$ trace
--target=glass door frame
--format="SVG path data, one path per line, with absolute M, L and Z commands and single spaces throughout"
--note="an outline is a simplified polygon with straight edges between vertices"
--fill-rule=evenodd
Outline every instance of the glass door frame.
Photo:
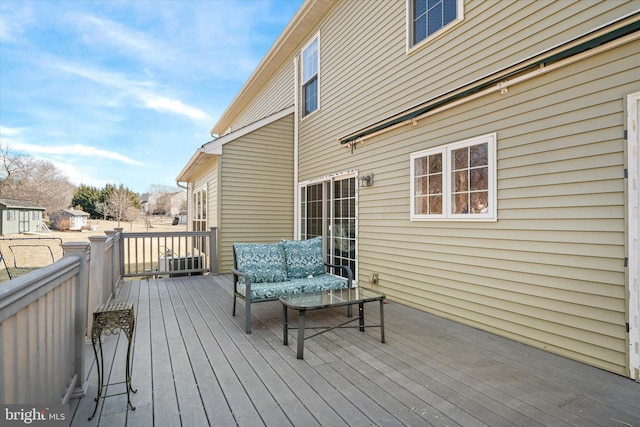
M 323 252 L 328 263 L 335 264 L 342 264 L 346 262 L 351 266 L 354 286 L 357 286 L 358 252 L 358 184 L 357 171 L 348 171 L 301 182 L 298 183 L 298 222 L 296 226 L 296 233 L 299 239 L 311 238 L 319 235 L 323 236 Z M 316 218 L 320 213 L 321 225 L 321 234 L 318 233 L 318 226 L 311 231 L 307 222 L 309 209 L 314 209 L 308 205 L 308 190 L 315 186 L 320 186 L 321 206 L 316 206 L 314 214 Z M 348 204 L 348 216 L 339 218 L 343 221 L 347 221 L 348 225 L 347 229 L 348 235 L 336 235 L 337 230 L 335 213 L 337 208 L 343 209 L 344 203 Z M 348 179 L 352 181 L 349 190 L 346 198 L 344 194 L 336 195 L 336 184 Z M 339 246 L 346 243 L 350 253 L 345 257 Z M 318 202 L 318 191 L 316 191 L 312 202 Z

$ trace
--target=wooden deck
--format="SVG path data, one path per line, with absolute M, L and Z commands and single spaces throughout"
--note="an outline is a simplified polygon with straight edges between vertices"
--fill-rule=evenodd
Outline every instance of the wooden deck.
M 133 385 L 139 391 L 131 397 L 136 410 L 127 410 L 125 394 L 101 399 L 95 419 L 86 421 L 94 406 L 97 384 L 92 345 L 87 345 L 87 373 L 90 383 L 86 398 L 71 401 L 72 425 L 131 426 L 294 426 L 457 426 L 640 426 L 640 383 L 392 302 L 385 305 L 385 344 L 381 343 L 378 327 L 361 333 L 356 329 L 337 329 L 305 341 L 305 360 L 296 360 L 296 331 L 290 334 L 289 347 L 282 345 L 282 307 L 277 301 L 253 306 L 253 334 L 244 334 L 243 303 L 236 317 L 231 317 L 231 276 L 219 275 L 125 282 L 118 297 L 135 303 L 136 321 Z M 108 369 L 114 360 L 110 381 L 123 380 L 126 339 L 123 334 L 104 338 Z M 345 308 L 314 311 L 307 315 L 307 325 L 333 323 L 344 321 Z M 367 320 L 378 321 L 377 305 L 365 306 Z M 123 385 L 112 386 L 109 393 L 125 389 Z M 290 312 L 290 320 L 297 321 L 296 313 Z

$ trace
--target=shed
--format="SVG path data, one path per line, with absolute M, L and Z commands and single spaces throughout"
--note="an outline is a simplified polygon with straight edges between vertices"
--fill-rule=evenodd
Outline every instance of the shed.
M 78 231 L 88 227 L 88 221 L 90 217 L 89 213 L 80 210 L 72 209 L 67 209 L 65 210 L 58 211 L 50 215 L 50 220 L 51 218 L 53 228 L 60 230 L 66 228 L 63 224 L 64 219 L 69 221 L 69 230 L 74 231 Z
M 38 231 L 43 219 L 45 208 L 37 205 L 33 202 L 13 199 L 0 199 L 0 235 L 15 234 Z

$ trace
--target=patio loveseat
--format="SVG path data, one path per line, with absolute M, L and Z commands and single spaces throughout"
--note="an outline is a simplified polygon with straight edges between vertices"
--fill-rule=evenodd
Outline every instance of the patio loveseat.
M 352 287 L 352 272 L 349 266 L 324 263 L 322 244 L 322 236 L 306 240 L 284 240 L 274 243 L 234 243 L 233 247 L 234 253 L 233 282 L 234 290 L 233 315 L 235 316 L 237 298 L 245 300 L 245 328 L 247 334 L 251 333 L 251 305 L 254 303 L 278 300 L 280 296 L 286 294 L 338 289 Z M 327 268 L 342 269 L 344 277 L 338 276 L 327 272 Z

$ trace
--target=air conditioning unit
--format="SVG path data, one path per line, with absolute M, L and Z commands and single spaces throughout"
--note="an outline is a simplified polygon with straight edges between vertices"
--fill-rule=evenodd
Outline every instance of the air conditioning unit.
M 181 257 L 172 256 L 168 257 L 161 257 L 159 261 L 159 266 L 158 273 L 173 272 L 169 274 L 169 277 L 176 277 L 196 275 L 203 275 L 202 271 L 192 272 L 194 271 L 188 272 L 190 270 L 203 270 L 203 261 L 202 256 L 185 256 Z

